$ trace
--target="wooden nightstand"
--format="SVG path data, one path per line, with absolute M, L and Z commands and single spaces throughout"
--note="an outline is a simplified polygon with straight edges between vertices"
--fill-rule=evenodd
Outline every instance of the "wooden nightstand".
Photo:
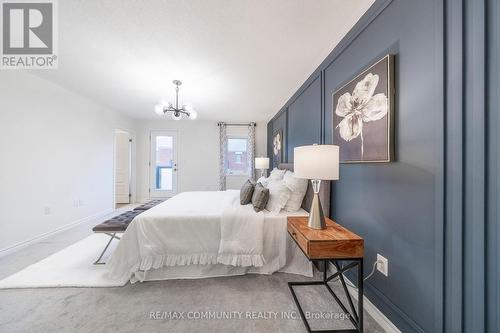
M 309 260 L 323 262 L 323 281 L 301 282 L 289 282 L 288 284 L 295 302 L 308 332 L 334 332 L 337 330 L 328 330 L 312 331 L 307 321 L 293 288 L 294 286 L 315 285 L 324 285 L 345 313 L 348 313 L 351 321 L 355 328 L 350 330 L 338 330 L 344 332 L 363 332 L 363 267 L 364 241 L 362 238 L 331 220 L 326 217 L 326 224 L 327 228 L 322 230 L 310 229 L 307 225 L 308 221 L 308 217 L 288 217 L 287 228 L 290 235 L 305 255 Z M 342 274 L 353 267 L 358 267 L 358 310 L 356 311 L 354 304 L 348 291 L 346 283 Z M 351 311 L 348 310 L 328 284 L 328 282 L 337 277 L 338 277 L 346 294 L 349 305 Z M 328 277 L 327 274 L 329 261 L 335 265 L 337 272 Z M 350 261 L 345 266 L 340 264 L 339 261 Z

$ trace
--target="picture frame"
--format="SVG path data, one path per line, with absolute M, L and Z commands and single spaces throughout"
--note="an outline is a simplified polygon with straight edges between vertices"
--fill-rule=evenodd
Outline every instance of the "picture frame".
M 332 95 L 332 144 L 340 146 L 340 163 L 383 163 L 395 161 L 394 132 L 394 107 L 395 103 L 394 68 L 395 55 L 388 54 L 371 64 L 365 69 L 335 91 Z
M 273 167 L 277 167 L 279 164 L 283 162 L 283 130 L 280 128 L 273 133 Z

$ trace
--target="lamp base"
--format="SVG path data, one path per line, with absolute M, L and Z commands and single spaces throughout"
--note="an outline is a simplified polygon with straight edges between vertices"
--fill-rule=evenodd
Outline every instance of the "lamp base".
M 323 211 L 319 197 L 318 192 L 319 194 L 320 180 L 312 180 L 314 192 L 312 203 L 310 209 L 308 221 L 308 227 L 314 229 L 325 229 L 326 225 Z

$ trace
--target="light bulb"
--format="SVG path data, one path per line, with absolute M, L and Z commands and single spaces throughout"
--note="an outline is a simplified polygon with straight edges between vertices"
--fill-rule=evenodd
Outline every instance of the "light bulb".
M 172 119 L 175 120 L 180 120 L 182 117 L 180 113 L 178 112 L 173 112 L 172 115 Z
M 191 120 L 195 120 L 196 119 L 198 115 L 196 111 L 194 110 L 192 110 L 191 112 L 190 110 L 189 117 Z
M 192 105 L 188 104 L 184 105 L 183 104 L 183 109 L 189 112 L 193 110 L 193 109 Z
M 160 116 L 163 116 L 164 114 L 164 105 L 160 103 L 154 106 L 156 107 L 154 109 L 156 114 Z

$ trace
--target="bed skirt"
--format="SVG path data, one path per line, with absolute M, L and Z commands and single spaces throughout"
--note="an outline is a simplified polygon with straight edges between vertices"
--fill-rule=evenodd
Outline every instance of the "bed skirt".
M 131 283 L 146 281 L 153 281 L 175 279 L 195 279 L 242 275 L 249 274 L 261 274 L 268 275 L 277 272 L 281 272 L 301 275 L 309 277 L 313 277 L 313 268 L 311 263 L 304 255 L 296 245 L 289 235 L 287 238 L 287 261 L 284 267 L 280 267 L 279 261 L 273 261 L 269 263 L 265 263 L 262 267 L 244 267 L 227 265 L 216 263 L 216 255 L 214 255 L 213 262 L 205 263 L 195 263 L 196 260 L 190 262 L 183 265 L 151 267 L 145 270 L 136 271 L 130 280 Z M 210 258 L 203 258 L 208 260 Z

